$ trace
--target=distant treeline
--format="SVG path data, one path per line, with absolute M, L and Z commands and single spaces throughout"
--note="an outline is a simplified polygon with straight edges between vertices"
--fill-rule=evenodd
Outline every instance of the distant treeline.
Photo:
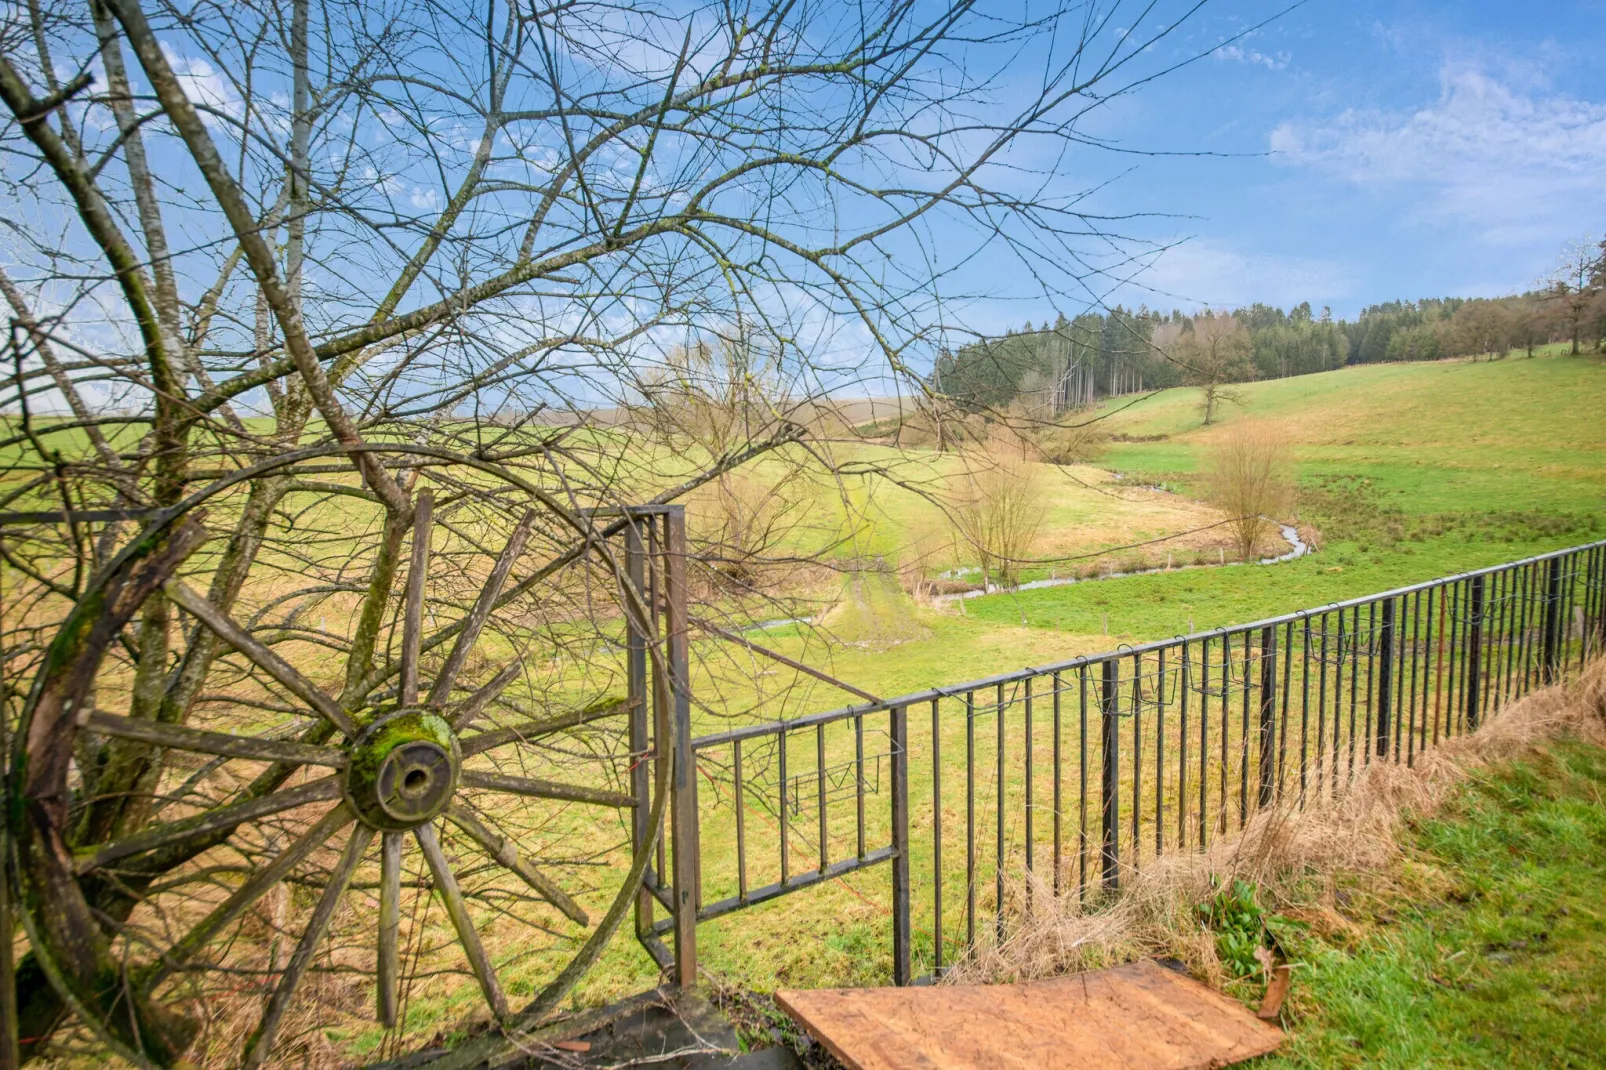
M 1560 273 L 1545 289 L 1502 298 L 1438 298 L 1368 305 L 1354 322 L 1334 321 L 1328 308 L 1315 315 L 1307 301 L 1287 311 L 1259 303 L 1227 312 L 1161 313 L 1155 310 L 1116 308 L 1019 328 L 939 354 L 935 368 L 936 387 L 972 411 L 1018 407 L 1043 414 L 1088 406 L 1101 398 L 1175 386 L 1279 378 L 1330 370 L 1351 364 L 1526 353 L 1546 343 L 1571 341 L 1574 353 L 1584 346 L 1606 347 L 1606 245 L 1604 241 L 1571 269 L 1571 279 Z M 1195 323 L 1208 323 L 1210 342 L 1206 345 Z

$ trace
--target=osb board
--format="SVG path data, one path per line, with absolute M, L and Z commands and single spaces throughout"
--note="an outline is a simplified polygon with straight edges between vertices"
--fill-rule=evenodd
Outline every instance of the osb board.
M 852 1070 L 959 1070 L 963 1068 L 1143 1068 L 1147 1070 L 1187 1070 L 1230 1065 L 1276 1049 L 1284 1037 L 1279 1029 L 1260 1020 L 1240 1003 L 1150 960 L 1114 968 L 1048 980 L 1007 985 L 777 991 L 775 999 L 819 1041 Z

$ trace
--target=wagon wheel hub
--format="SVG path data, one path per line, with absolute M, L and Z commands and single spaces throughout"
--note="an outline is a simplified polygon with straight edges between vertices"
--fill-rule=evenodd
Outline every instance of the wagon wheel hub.
M 462 755 L 455 735 L 444 718 L 429 710 L 405 709 L 385 715 L 364 728 L 350 746 L 343 791 L 362 822 L 376 829 L 390 831 L 412 829 L 443 813 L 456 791 Z

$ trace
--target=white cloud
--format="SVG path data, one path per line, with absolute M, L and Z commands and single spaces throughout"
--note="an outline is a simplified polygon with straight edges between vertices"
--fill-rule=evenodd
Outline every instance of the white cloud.
M 1270 70 L 1277 71 L 1285 69 L 1289 64 L 1291 57 L 1288 53 L 1280 52 L 1270 55 L 1251 49 L 1246 49 L 1236 45 L 1224 45 L 1214 50 L 1213 55 L 1219 59 L 1263 66 Z
M 1136 279 L 1137 284 L 1155 291 L 1141 298 L 1152 307 L 1178 306 L 1187 309 L 1200 306 L 1238 307 L 1258 301 L 1285 308 L 1308 300 L 1318 307 L 1349 294 L 1352 280 L 1336 262 L 1310 257 L 1244 253 L 1207 240 L 1193 240 L 1164 251 L 1152 267 Z
M 228 80 L 204 58 L 183 56 L 165 42 L 161 46 L 165 56 L 186 96 L 197 105 L 223 114 L 233 119 L 240 119 L 244 113 L 243 101 Z M 216 122 L 216 117 L 202 110 L 202 118 L 209 123 Z
M 1498 79 L 1471 65 L 1447 64 L 1441 69 L 1439 98 L 1416 111 L 1348 110 L 1327 121 L 1282 124 L 1271 133 L 1270 144 L 1276 162 L 1317 168 L 1357 184 L 1419 186 L 1423 193 L 1417 216 L 1432 222 L 1477 225 L 1484 241 L 1513 246 L 1572 232 L 1579 219 L 1597 214 L 1606 197 L 1606 105 L 1545 91 L 1538 79 L 1527 79 L 1531 88 L 1515 89 L 1511 78 Z

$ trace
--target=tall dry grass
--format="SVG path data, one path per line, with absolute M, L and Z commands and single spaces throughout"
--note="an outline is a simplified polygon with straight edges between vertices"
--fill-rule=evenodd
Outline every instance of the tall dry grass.
M 1204 472 L 1208 500 L 1234 520 L 1229 526 L 1240 561 L 1250 561 L 1274 525 L 1270 518 L 1282 514 L 1293 502 L 1293 483 L 1289 441 L 1269 424 L 1245 421 L 1232 425 L 1207 448 Z
M 1033 887 L 1034 912 L 1027 916 L 1016 915 L 1003 942 L 982 944 L 944 976 L 947 983 L 1000 983 L 1054 976 L 1155 956 L 1178 958 L 1196 976 L 1218 985 L 1229 977 L 1216 953 L 1214 936 L 1200 925 L 1194 907 L 1237 878 L 1255 884 L 1265 904 L 1278 910 L 1323 912 L 1335 921 L 1334 876 L 1340 872 L 1379 871 L 1401 856 L 1400 830 L 1405 817 L 1431 815 L 1472 772 L 1491 763 L 1520 757 L 1546 742 L 1569 736 L 1606 746 L 1606 661 L 1598 661 L 1577 681 L 1537 692 L 1512 705 L 1473 734 L 1452 738 L 1419 756 L 1413 768 L 1384 762 L 1369 767 L 1348 790 L 1316 809 L 1269 809 L 1255 816 L 1240 834 L 1221 840 L 1206 852 L 1183 852 L 1148 864 L 1138 873 L 1123 876 L 1122 892 L 1106 904 L 1083 912 L 1070 898 L 1056 905 L 1048 887 Z M 1018 883 L 1012 901 L 1023 902 L 1024 885 Z

